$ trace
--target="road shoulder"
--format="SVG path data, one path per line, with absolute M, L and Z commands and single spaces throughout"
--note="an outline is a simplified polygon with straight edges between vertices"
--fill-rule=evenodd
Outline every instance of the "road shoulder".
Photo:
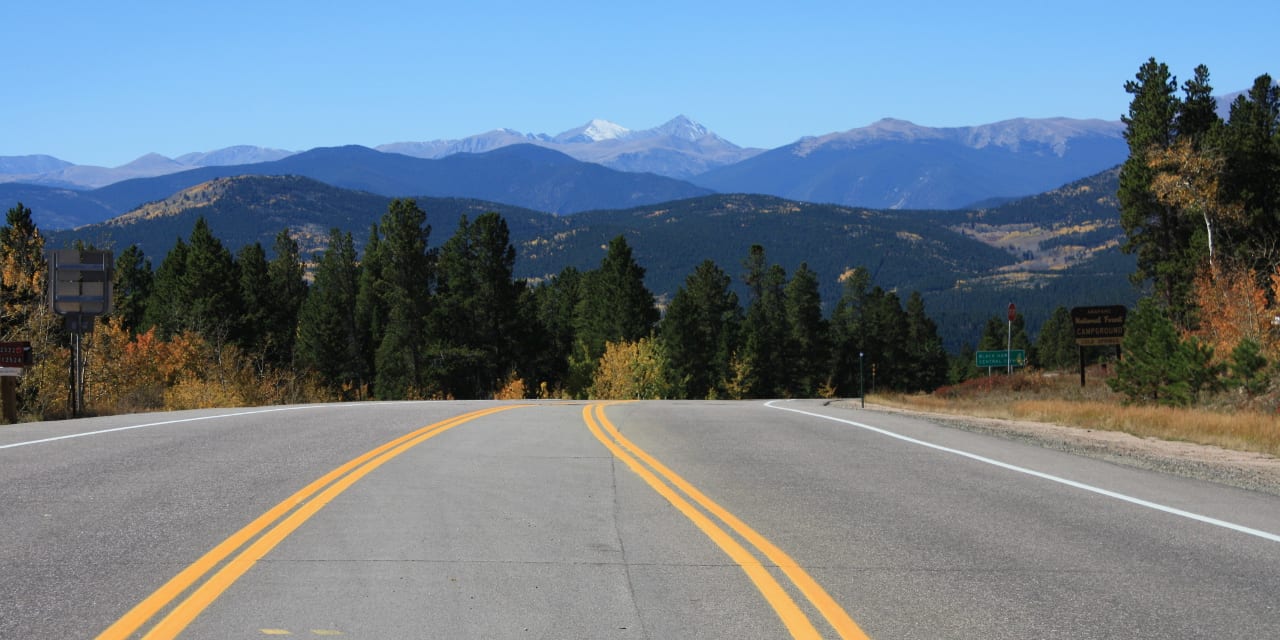
M 1123 432 L 1094 430 L 1048 423 L 964 416 L 912 410 L 869 403 L 866 410 L 917 417 L 939 425 L 1027 443 L 1046 448 L 1089 457 L 1132 467 L 1157 471 L 1280 496 L 1280 458 L 1257 453 L 1234 451 L 1206 445 L 1139 437 Z M 827 404 L 832 407 L 847 409 L 861 408 L 858 400 L 836 400 Z

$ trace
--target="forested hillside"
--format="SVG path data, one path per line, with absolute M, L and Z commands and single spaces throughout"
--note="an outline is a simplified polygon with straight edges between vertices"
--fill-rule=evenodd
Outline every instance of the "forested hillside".
M 987 318 L 1015 299 L 1024 304 L 1033 333 L 1057 305 L 1126 304 L 1136 295 L 1124 276 L 1132 271 L 1132 259 L 1119 253 L 1118 212 L 1104 194 L 1115 189 L 1114 172 L 1041 196 L 975 212 L 881 211 L 795 202 L 769 196 L 717 195 L 614 211 L 594 211 L 561 217 L 494 203 L 460 199 L 417 198 L 436 229 L 448 228 L 461 216 L 496 211 L 507 221 L 516 251 L 515 276 L 539 282 L 569 266 L 582 270 L 594 268 L 611 238 L 624 235 L 647 270 L 646 284 L 665 305 L 687 274 L 704 260 L 710 259 L 732 276 L 734 293 L 745 297 L 741 261 L 752 245 L 761 244 L 788 273 L 805 261 L 815 273 L 827 316 L 841 292 L 840 278 L 852 268 L 866 266 L 876 285 L 905 294 L 918 289 L 942 323 L 939 329 L 950 351 L 975 340 Z M 258 241 L 270 256 L 275 235 L 287 227 L 308 262 L 327 244 L 329 227 L 352 233 L 355 250 L 363 251 L 370 228 L 391 201 L 384 197 L 336 188 L 305 178 L 281 176 L 241 176 L 198 185 L 103 224 L 50 234 L 50 246 L 61 247 L 80 242 L 107 249 L 136 245 L 157 262 L 202 217 L 232 252 Z M 1063 211 L 1063 222 L 1052 219 L 1054 210 Z

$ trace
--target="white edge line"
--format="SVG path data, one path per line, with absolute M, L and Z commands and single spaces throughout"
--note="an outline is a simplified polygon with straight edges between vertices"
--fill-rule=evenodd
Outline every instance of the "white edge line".
M 1243 533 L 1274 542 L 1280 542 L 1280 535 L 1247 527 L 1229 522 L 1167 506 L 1101 488 L 962 451 L 905 436 L 866 424 L 793 408 L 775 406 L 776 400 L 765 403 L 765 407 L 786 411 L 846 424 L 921 446 L 964 457 L 1008 470 L 1032 476 L 1108 497 L 1155 510 Z
M 78 433 L 29 441 L 0 445 L 0 450 L 38 444 L 118 432 L 151 427 L 181 423 L 276 412 L 332 407 L 361 406 L 369 403 L 341 403 L 337 404 L 322 404 L 272 408 L 171 420 Z

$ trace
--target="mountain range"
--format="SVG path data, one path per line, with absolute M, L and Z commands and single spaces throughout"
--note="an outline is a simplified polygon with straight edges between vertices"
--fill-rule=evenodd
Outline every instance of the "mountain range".
M 378 150 L 425 158 L 439 158 L 458 153 L 477 153 L 515 144 L 532 144 L 558 150 L 578 160 L 600 164 L 618 170 L 632 172 L 646 172 L 686 180 L 714 168 L 737 163 L 765 150 L 740 147 L 722 138 L 699 123 L 681 115 L 658 127 L 644 130 L 631 130 L 612 122 L 597 119 L 554 136 L 523 133 L 509 129 L 500 129 L 457 140 L 440 140 L 425 142 L 403 142 L 379 145 Z
M 384 145 L 377 150 L 354 146 L 311 150 L 299 154 L 255 147 L 236 147 L 171 159 L 152 154 L 112 171 L 131 178 L 91 189 L 85 186 L 107 181 L 102 168 L 73 166 L 48 156 L 0 157 L 0 202 L 20 201 L 32 207 L 42 225 L 60 228 L 104 220 L 203 181 L 236 175 L 303 175 L 344 188 L 363 189 L 380 195 L 478 198 L 562 214 L 597 208 L 620 208 L 715 192 L 767 194 L 798 200 L 887 209 L 951 209 L 1036 193 L 1119 164 L 1128 155 L 1120 123 L 1094 120 L 1020 119 L 973 127 L 929 128 L 898 120 L 883 120 L 867 127 L 813 137 L 769 151 L 739 148 L 683 115 L 653 129 L 636 131 L 599 119 L 554 136 L 500 130 L 460 140 Z
M 597 164 L 580 162 L 558 151 L 522 143 L 479 154 L 461 153 L 438 159 L 422 159 L 355 146 L 315 149 L 273 161 L 242 165 L 212 166 L 159 176 L 122 181 L 87 192 L 54 187 L 16 183 L 0 184 L 0 202 L 21 202 L 32 209 L 37 224 L 46 229 L 68 228 L 105 220 L 210 180 L 246 175 L 273 176 L 293 175 L 311 178 L 333 186 L 391 197 L 425 196 L 474 198 L 563 215 L 591 209 L 620 208 L 710 194 L 711 190 L 671 178 L 645 173 L 620 172 Z

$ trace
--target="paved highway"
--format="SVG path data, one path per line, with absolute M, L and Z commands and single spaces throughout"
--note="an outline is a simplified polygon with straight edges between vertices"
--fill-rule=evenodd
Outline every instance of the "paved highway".
M 0 427 L 0 638 L 256 638 L 275 637 L 414 638 L 1272 638 L 1280 627 L 1280 498 L 1116 465 L 939 426 L 903 416 L 783 401 L 779 402 L 504 403 L 375 403 L 153 414 Z

